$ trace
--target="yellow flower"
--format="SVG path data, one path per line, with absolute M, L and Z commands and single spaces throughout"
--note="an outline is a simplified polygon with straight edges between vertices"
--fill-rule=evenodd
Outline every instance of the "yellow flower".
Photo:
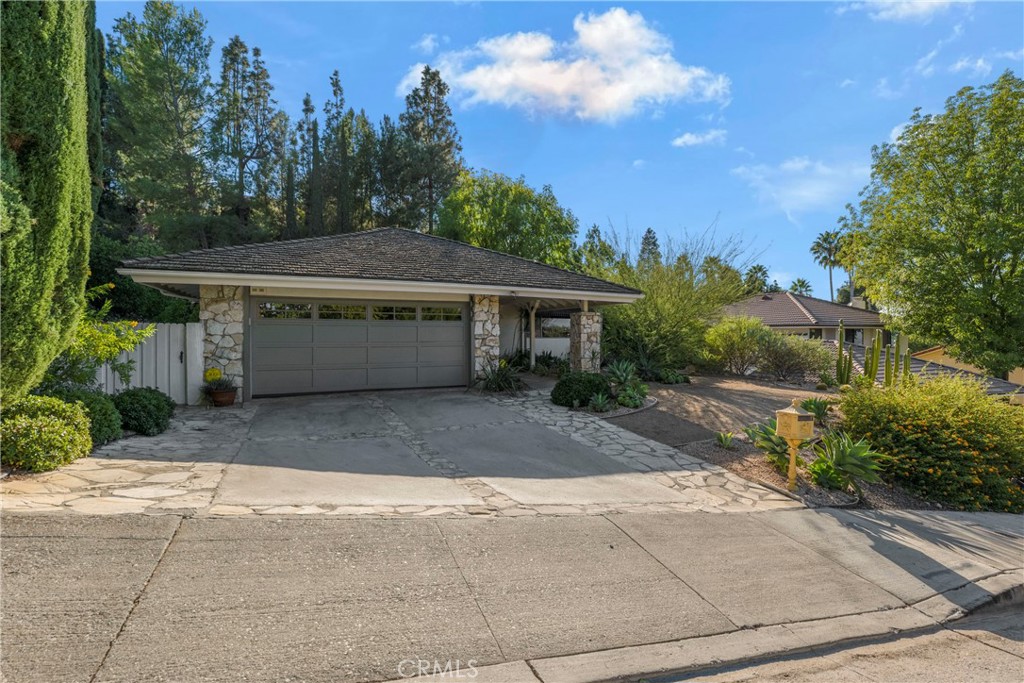
M 210 382 L 221 379 L 222 373 L 218 368 L 212 367 L 205 371 L 203 376 L 205 382 Z

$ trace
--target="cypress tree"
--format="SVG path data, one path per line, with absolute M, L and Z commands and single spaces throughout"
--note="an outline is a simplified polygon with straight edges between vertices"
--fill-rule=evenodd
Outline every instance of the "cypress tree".
M 80 1 L 63 2 L 3 2 L 0 44 L 3 66 L 0 76 L 0 138 L 3 142 L 2 185 L 3 197 L 0 272 L 3 282 L 0 310 L 3 363 L 0 372 L 0 398 L 7 400 L 18 397 L 36 385 L 52 360 L 66 347 L 83 308 L 92 215 L 91 206 L 86 85 L 87 3 Z
M 102 139 L 102 95 L 104 52 L 104 40 L 102 32 L 95 25 L 96 16 L 95 2 L 88 2 L 86 16 L 87 41 L 86 46 L 86 76 L 88 120 L 88 149 L 92 196 L 92 211 L 96 213 L 103 190 L 103 181 L 104 165 Z

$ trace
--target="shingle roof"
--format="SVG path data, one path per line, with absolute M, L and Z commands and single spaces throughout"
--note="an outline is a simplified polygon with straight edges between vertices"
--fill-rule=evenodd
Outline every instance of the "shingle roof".
M 770 327 L 837 327 L 841 319 L 849 327 L 883 327 L 879 313 L 790 292 L 756 294 L 755 295 L 726 307 L 726 314 L 731 315 L 753 316 L 760 319 Z
M 536 288 L 619 294 L 641 294 L 638 290 L 526 259 L 402 228 L 381 228 L 347 234 L 208 249 L 126 261 L 122 265 L 127 268 L 147 270 L 364 279 L 468 284 L 514 288 Z
M 1024 390 L 1022 386 L 1008 381 L 916 358 L 911 356 L 911 373 L 920 377 L 929 378 L 944 375 L 954 376 L 959 375 L 980 380 L 985 386 L 987 393 L 991 395 L 1009 395 Z M 844 349 L 852 353 L 853 363 L 862 374 L 866 361 L 867 348 L 861 345 L 844 344 Z M 885 356 L 883 350 L 876 379 L 879 384 L 884 383 L 885 376 L 884 361 Z M 834 354 L 838 351 L 836 342 L 829 340 L 822 343 Z

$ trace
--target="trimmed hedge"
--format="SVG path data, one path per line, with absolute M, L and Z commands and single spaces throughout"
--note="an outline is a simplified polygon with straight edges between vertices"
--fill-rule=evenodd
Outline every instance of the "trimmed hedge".
M 84 408 L 80 404 L 67 403 L 55 397 L 28 396 L 7 406 L 0 420 L 0 460 L 9 467 L 39 472 L 52 470 L 88 455 L 93 448 L 89 432 L 89 421 Z
M 113 401 L 116 408 L 120 414 L 123 428 L 147 436 L 154 436 L 167 430 L 176 405 L 169 396 L 155 389 L 149 388 L 132 388 L 124 391 L 114 396 Z
M 600 392 L 611 396 L 609 380 L 602 374 L 581 372 L 572 372 L 561 378 L 556 384 L 551 393 L 551 399 L 554 404 L 566 407 L 577 407 L 589 405 L 591 398 Z
M 843 428 L 855 439 L 865 439 L 878 451 L 892 457 L 885 461 L 884 470 L 890 479 L 920 496 L 958 509 L 1024 512 L 1024 490 L 1019 483 L 1024 477 L 1024 410 L 988 396 L 980 383 L 963 377 L 937 377 L 923 382 L 912 381 L 890 388 L 855 389 L 842 394 L 841 409 L 844 416 Z
M 110 397 L 100 392 L 81 389 L 66 389 L 51 392 L 50 395 L 70 403 L 78 402 L 82 404 L 86 411 L 90 424 L 90 435 L 95 448 L 123 437 L 121 416 Z

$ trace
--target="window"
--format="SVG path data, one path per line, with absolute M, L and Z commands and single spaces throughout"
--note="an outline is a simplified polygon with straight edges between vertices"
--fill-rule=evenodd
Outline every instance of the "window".
M 259 317 L 262 319 L 310 319 L 312 316 L 312 304 L 306 303 L 261 302 L 259 305 Z
M 462 307 L 421 307 L 421 320 L 426 321 L 458 321 L 462 320 Z
M 390 321 L 394 320 L 407 321 L 412 321 L 416 320 L 416 308 L 411 306 L 372 306 L 372 319 L 376 321 Z
M 570 322 L 568 319 L 552 318 L 541 318 L 539 321 L 539 327 L 540 337 L 545 338 L 565 338 L 570 336 Z
M 813 328 L 809 330 L 809 339 L 822 339 L 822 329 L 818 328 Z
M 367 316 L 366 305 L 320 304 L 318 307 L 318 319 L 347 320 L 366 320 Z

